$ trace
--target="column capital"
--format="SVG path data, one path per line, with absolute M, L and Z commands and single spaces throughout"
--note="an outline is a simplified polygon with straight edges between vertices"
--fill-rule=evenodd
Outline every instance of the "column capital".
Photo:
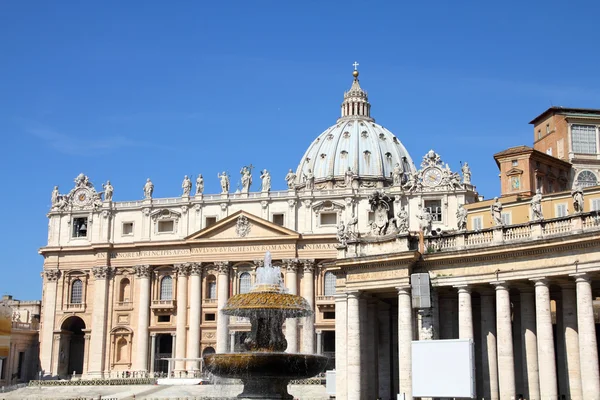
M 302 265 L 304 274 L 305 273 L 314 273 L 315 267 L 315 260 L 313 259 L 301 259 L 303 260 L 299 260 Z
M 224 275 L 228 274 L 230 265 L 231 264 L 227 261 L 218 261 L 214 263 L 214 264 L 217 270 L 218 274 L 222 274 Z
M 358 290 L 354 290 L 350 291 L 346 291 L 348 298 L 352 298 L 359 299 L 361 296 L 362 292 Z
M 110 275 L 113 269 L 109 266 L 97 266 L 92 268 L 92 272 L 96 280 L 97 279 L 106 279 L 111 276 Z
M 569 274 L 569 276 L 573 277 L 576 283 L 585 282 L 591 283 L 591 277 L 586 273 L 575 273 L 573 274 Z
M 397 290 L 399 295 L 401 294 L 410 295 L 411 293 L 411 286 L 409 285 L 402 285 L 404 286 L 400 286 L 396 287 L 396 291 Z
M 56 282 L 59 278 L 61 275 L 61 273 L 59 269 L 47 269 L 49 270 L 44 270 L 44 275 L 47 281 L 52 282 Z
M 333 295 L 335 303 L 336 302 L 343 302 L 347 301 L 347 294 L 345 293 L 337 293 Z
M 297 272 L 298 263 L 298 259 L 294 258 L 292 259 L 285 259 L 281 261 L 283 261 L 283 265 L 285 268 L 287 272 Z
M 155 332 L 151 332 L 150 335 L 152 337 L 156 337 L 157 335 L 157 333 Z
M 134 266 L 135 273 L 138 278 L 149 278 L 151 274 L 152 269 L 150 265 L 138 265 Z
M 191 263 L 190 266 L 190 274 L 196 276 L 201 276 L 203 271 L 203 267 L 202 267 L 201 263 Z
M 463 285 L 454 285 L 454 288 L 456 288 L 458 293 L 471 293 L 471 286 L 466 284 L 461 284 Z
M 503 290 L 508 290 L 509 286 L 506 281 L 493 281 L 495 282 L 490 282 L 491 285 L 493 285 L 496 291 Z
M 264 267 L 264 260 L 262 259 L 258 259 L 260 260 L 254 260 L 253 262 L 256 267 L 257 268 Z
M 533 282 L 535 287 L 542 286 L 547 287 L 549 284 L 549 280 L 545 277 L 539 277 L 535 278 L 530 278 L 529 280 Z
M 188 276 L 190 271 L 190 263 L 177 263 L 179 264 L 174 264 L 174 267 L 179 277 L 180 276 L 181 277 Z

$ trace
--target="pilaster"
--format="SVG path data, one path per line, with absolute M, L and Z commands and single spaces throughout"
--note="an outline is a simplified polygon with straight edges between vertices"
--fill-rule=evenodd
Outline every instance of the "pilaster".
M 43 300 L 44 312 L 42 316 L 41 348 L 40 351 L 40 367 L 45 375 L 52 375 L 57 372 L 52 369 L 53 361 L 53 344 L 54 328 L 58 279 L 62 273 L 57 269 L 50 269 L 42 271 L 46 282 L 44 289 L 44 296 Z
M 228 316 L 224 314 L 222 310 L 226 305 L 229 295 L 229 269 L 230 267 L 229 262 L 222 261 L 214 263 L 217 269 L 217 292 L 218 297 L 217 301 L 218 307 L 217 330 L 217 346 L 216 353 L 226 353 L 228 348 L 228 332 L 229 320 Z
M 139 292 L 140 296 L 138 306 L 138 322 L 136 336 L 134 339 L 137 339 L 136 354 L 134 365 L 134 371 L 148 371 L 148 335 L 150 311 L 150 283 L 151 267 L 148 265 L 137 265 L 135 268 L 135 273 L 137 277 L 139 286 Z
M 87 376 L 102 378 L 105 364 L 106 344 L 106 340 L 107 308 L 108 304 L 107 299 L 108 280 L 111 275 L 113 269 L 109 266 L 92 267 L 92 272 L 94 276 L 94 296 L 92 316 L 90 348 L 88 368 Z

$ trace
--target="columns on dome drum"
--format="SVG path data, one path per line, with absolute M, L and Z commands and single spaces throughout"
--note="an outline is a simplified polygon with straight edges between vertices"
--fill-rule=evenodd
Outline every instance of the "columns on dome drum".
M 216 353 L 224 353 L 228 352 L 229 344 L 229 340 L 228 327 L 229 317 L 222 312 L 222 310 L 226 305 L 229 295 L 229 262 L 217 262 L 215 264 L 218 274 L 217 278 L 218 302 L 217 335 L 217 346 Z
M 133 369 L 137 371 L 148 371 L 148 340 L 150 309 L 150 279 L 151 269 L 149 265 L 138 265 L 134 267 L 139 286 L 139 291 L 138 320 L 136 336 L 137 341 L 135 361 Z
M 286 352 L 291 353 L 298 353 L 298 319 L 294 318 L 288 318 L 285 322 L 285 337 L 287 341 L 287 347 Z M 290 259 L 288 260 L 283 260 L 286 273 L 285 283 L 289 293 L 297 296 L 298 288 L 297 274 L 298 262 L 296 259 Z
M 314 271 L 315 269 L 314 260 L 301 260 L 303 268 L 303 292 L 304 296 L 311 308 L 316 314 L 314 295 L 315 282 L 314 281 Z M 314 327 L 315 315 L 313 314 L 304 318 L 302 330 L 302 353 L 312 354 L 316 352 L 315 345 L 315 334 Z
M 516 393 L 514 366 L 513 340 L 512 335 L 511 306 L 509 292 L 506 282 L 499 281 L 491 283 L 495 286 L 496 296 L 496 318 L 498 365 L 499 387 L 499 399 L 508 399 L 515 398 Z
M 190 266 L 190 301 L 189 324 L 189 330 L 187 358 L 200 358 L 200 339 L 201 311 L 201 290 L 202 266 L 198 263 L 192 263 Z M 200 366 L 198 361 L 188 361 L 187 370 L 199 370 Z
M 107 310 L 108 301 L 107 300 L 108 286 L 107 281 L 111 274 L 112 268 L 107 266 L 92 267 L 92 272 L 94 276 L 94 297 L 91 328 L 91 335 L 89 355 L 88 370 L 87 375 L 91 377 L 103 377 L 105 364 L 106 346 L 106 336 Z
M 397 287 L 398 293 L 398 335 L 399 379 L 399 389 L 400 397 L 405 396 L 403 400 L 412 400 L 412 354 L 411 343 L 413 338 L 412 303 L 410 286 Z
M 181 359 L 186 358 L 187 330 L 187 299 L 188 277 L 190 270 L 190 265 L 188 262 L 183 264 L 176 264 L 175 267 L 177 274 L 177 305 L 176 334 L 177 339 L 176 344 L 176 358 Z M 175 360 L 175 372 L 185 371 L 185 361 L 181 360 Z

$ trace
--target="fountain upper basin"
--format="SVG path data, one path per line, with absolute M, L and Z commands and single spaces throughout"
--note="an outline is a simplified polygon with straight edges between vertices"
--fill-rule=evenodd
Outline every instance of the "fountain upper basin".
M 215 375 L 227 378 L 274 378 L 301 379 L 313 377 L 325 369 L 328 361 L 328 356 L 305 354 L 297 354 L 277 352 L 260 352 L 258 353 L 231 353 L 213 354 L 204 356 L 205 368 L 210 372 Z

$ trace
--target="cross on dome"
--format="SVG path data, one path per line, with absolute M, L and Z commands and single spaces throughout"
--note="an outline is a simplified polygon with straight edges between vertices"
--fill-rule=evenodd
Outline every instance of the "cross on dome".
M 352 65 L 354 66 L 354 70 L 356 71 L 358 66 L 359 66 L 359 63 L 355 61 Z

